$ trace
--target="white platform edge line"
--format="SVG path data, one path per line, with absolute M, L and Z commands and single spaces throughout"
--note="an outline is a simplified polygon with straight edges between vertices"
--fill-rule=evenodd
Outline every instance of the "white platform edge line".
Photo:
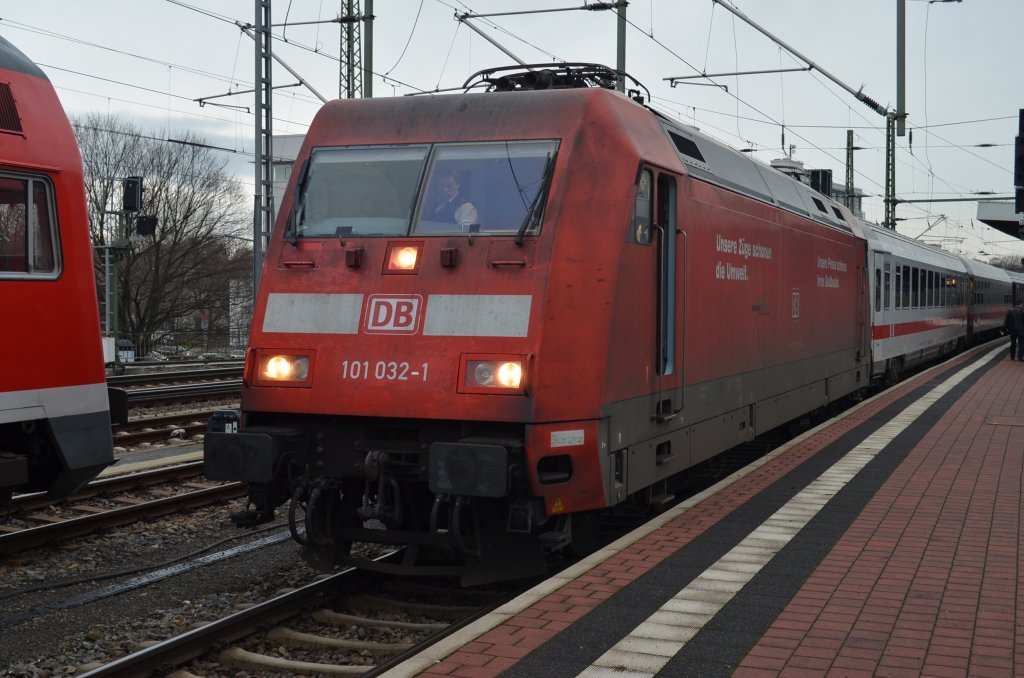
M 941 398 L 998 354 L 1000 348 L 972 364 L 959 369 L 925 396 L 910 404 L 898 415 L 878 429 L 875 436 L 888 442 L 880 448 L 871 447 L 872 452 L 865 454 L 865 448 L 858 444 L 791 499 L 780 510 L 791 506 L 810 494 L 820 493 L 823 485 L 830 489 L 819 497 L 824 500 L 806 504 L 800 526 L 785 537 L 785 544 L 790 543 L 827 503 L 851 481 L 894 440 Z M 630 643 L 645 638 L 654 616 L 666 609 L 667 603 L 614 645 L 588 668 L 577 675 L 581 678 L 594 678 L 598 667 L 617 666 L 629 670 L 650 671 L 657 660 L 645 655 L 638 666 L 634 667 L 625 662 Z M 726 566 L 732 554 L 732 549 L 669 600 L 680 598 L 703 578 L 727 582 L 733 597 L 739 593 L 757 572 L 730 573 L 725 577 Z M 658 638 L 675 644 L 678 654 L 699 630 L 692 632 L 688 629 L 679 640 Z M 735 547 L 740 548 L 765 531 L 765 527 L 776 514 L 773 514 Z M 701 615 L 709 622 L 729 601 L 722 601 L 713 612 Z M 661 665 L 655 667 L 655 672 L 659 671 L 672 660 L 665 656 Z M 762 562 L 758 572 L 774 558 L 774 554 Z M 717 577 L 708 575 L 712 572 L 718 572 Z
M 650 534 L 710 497 L 759 469 L 828 426 L 850 417 L 879 398 L 891 395 L 894 389 L 888 389 L 861 402 L 840 414 L 807 431 L 758 460 L 739 470 L 698 494 L 693 496 L 609 545 L 513 599 L 490 614 L 481 618 L 423 652 L 382 674 L 382 678 L 402 678 L 418 675 L 465 645 L 506 621 L 544 597 L 589 571 L 629 545 Z M 945 363 L 928 368 L 894 388 L 909 391 L 931 377 L 931 373 L 949 366 Z M 954 358 L 968 358 L 988 348 L 984 345 L 969 350 Z M 982 364 L 1007 348 L 1001 345 L 998 349 L 992 349 L 992 354 L 978 363 Z

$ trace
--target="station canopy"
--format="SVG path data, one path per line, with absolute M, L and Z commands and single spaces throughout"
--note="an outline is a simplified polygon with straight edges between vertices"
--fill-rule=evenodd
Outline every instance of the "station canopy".
M 1014 212 L 1014 202 L 979 201 L 977 215 L 979 221 L 1011 237 L 1022 239 L 1022 226 L 1019 215 Z

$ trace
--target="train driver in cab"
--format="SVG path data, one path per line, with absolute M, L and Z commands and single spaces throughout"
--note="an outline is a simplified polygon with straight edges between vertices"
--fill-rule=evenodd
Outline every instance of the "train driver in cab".
M 469 225 L 479 223 L 479 217 L 476 208 L 465 196 L 460 193 L 460 184 L 454 172 L 444 172 L 440 175 L 439 190 L 440 200 L 433 212 L 431 219 L 435 221 L 458 224 L 461 228 L 466 229 Z

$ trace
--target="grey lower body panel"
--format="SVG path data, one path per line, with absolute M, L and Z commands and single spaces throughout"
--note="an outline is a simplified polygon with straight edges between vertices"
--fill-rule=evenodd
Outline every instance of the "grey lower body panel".
M 653 416 L 655 396 L 645 396 L 615 403 L 609 409 L 609 451 L 624 456 L 626 494 L 641 490 L 737 445 L 827 405 L 868 385 L 871 367 L 868 361 L 857 362 L 855 350 L 810 359 L 794 364 L 770 368 L 687 386 L 683 389 L 682 410 L 675 418 L 660 422 Z M 610 478 L 608 496 L 613 498 L 612 483 Z

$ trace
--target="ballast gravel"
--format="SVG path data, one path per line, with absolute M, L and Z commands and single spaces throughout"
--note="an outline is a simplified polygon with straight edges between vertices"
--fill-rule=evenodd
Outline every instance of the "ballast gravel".
M 121 594 L 66 609 L 57 609 L 74 596 L 110 586 L 134 575 L 101 581 L 85 581 L 66 588 L 25 592 L 33 588 L 166 563 L 213 545 L 212 552 L 226 549 L 268 534 L 234 527 L 227 516 L 243 507 L 244 498 L 231 502 L 122 527 L 57 546 L 35 549 L 0 560 L 0 676 L 73 676 L 84 664 L 109 661 L 138 649 L 143 643 L 164 640 L 203 622 L 215 620 L 242 604 L 264 601 L 282 588 L 305 585 L 319 574 L 299 559 L 297 547 L 290 539 L 270 547 L 191 570 Z M 20 613 L 31 613 L 23 622 L 15 617 Z M 226 536 L 239 539 L 219 544 Z

